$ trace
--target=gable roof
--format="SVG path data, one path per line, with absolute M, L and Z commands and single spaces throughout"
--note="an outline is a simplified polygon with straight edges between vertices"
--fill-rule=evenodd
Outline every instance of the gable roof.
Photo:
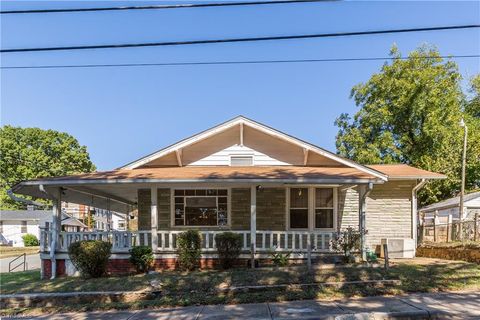
M 267 134 L 273 137 L 278 138 L 287 142 L 318 154 L 348 167 L 356 169 L 360 171 L 371 175 L 384 181 L 387 181 L 387 176 L 374 168 L 364 166 L 353 161 L 342 157 L 318 146 L 292 136 L 243 116 L 237 116 L 237 117 L 187 138 L 127 164 L 118 169 L 136 169 L 154 160 L 171 153 L 182 149 L 195 143 L 218 134 L 228 129 L 238 125 L 242 126 L 244 125 Z
M 0 213 L 0 220 L 24 220 L 30 221 L 33 220 L 40 220 L 45 219 L 52 216 L 52 211 L 48 210 L 2 210 Z
M 418 211 L 425 212 L 432 211 L 451 207 L 455 207 L 459 206 L 460 200 L 460 196 L 457 196 L 452 198 L 444 200 L 440 202 L 432 204 L 428 206 L 422 208 Z M 480 198 L 480 192 L 475 192 L 468 194 L 464 195 L 464 204 L 467 202 Z

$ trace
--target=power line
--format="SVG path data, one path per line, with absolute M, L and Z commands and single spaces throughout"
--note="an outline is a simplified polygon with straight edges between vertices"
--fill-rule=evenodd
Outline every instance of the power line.
M 26 14 L 49 13 L 85 12 L 104 11 L 114 11 L 137 10 L 156 10 L 171 9 L 194 8 L 216 7 L 233 6 L 244 6 L 265 5 L 280 4 L 303 3 L 322 2 L 337 1 L 339 0 L 276 0 L 274 1 L 262 1 L 240 2 L 227 2 L 205 3 L 184 4 L 172 5 L 160 5 L 138 6 L 112 7 L 82 8 L 47 9 L 17 10 L 0 11 L 0 14 Z
M 448 59 L 453 58 L 479 58 L 480 55 L 453 55 L 449 56 L 434 56 L 412 57 L 377 57 L 355 58 L 338 58 L 316 59 L 306 59 L 284 60 L 261 60 L 239 61 L 222 61 L 188 62 L 176 62 L 154 63 L 135 63 L 113 64 L 95 64 L 73 65 L 50 65 L 28 66 L 11 66 L 1 67 L 0 69 L 49 69 L 72 68 L 93 68 L 116 67 L 139 67 L 162 66 L 190 66 L 213 65 L 227 65 L 250 64 L 267 64 L 290 63 L 306 63 L 329 62 L 340 62 L 363 61 L 394 60 L 417 59 L 440 58 L 444 58 Z
M 404 33 L 428 31 L 449 30 L 464 29 L 479 28 L 480 24 L 473 25 L 462 25 L 450 26 L 432 27 L 418 28 L 394 29 L 366 31 L 331 33 L 297 35 L 275 36 L 238 38 L 215 39 L 199 40 L 175 41 L 160 42 L 140 43 L 116 44 L 96 45 L 71 46 L 55 47 L 20 48 L 4 49 L 0 50 L 1 53 L 28 52 L 47 51 L 62 51 L 100 49 L 114 49 L 140 47 L 169 46 L 189 45 L 208 44 L 250 42 L 284 40 L 298 39 L 319 38 L 353 36 L 370 35 L 400 33 Z

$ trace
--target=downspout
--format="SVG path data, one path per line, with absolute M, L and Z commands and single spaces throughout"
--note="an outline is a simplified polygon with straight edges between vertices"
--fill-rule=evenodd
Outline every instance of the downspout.
M 361 238 L 360 243 L 361 241 L 361 250 L 362 260 L 366 262 L 366 237 L 365 233 L 366 221 L 366 199 L 369 195 L 373 188 L 373 184 L 371 181 L 366 187 L 365 191 L 362 195 L 360 199 L 360 215 L 359 219 Z
M 9 189 L 6 191 L 8 196 L 14 201 L 23 203 L 27 205 L 33 205 L 39 207 L 45 207 L 46 205 L 42 203 L 37 202 L 32 200 L 16 196 L 11 189 Z
M 411 234 L 412 238 L 414 241 L 414 253 L 415 251 L 417 246 L 418 236 L 418 211 L 417 192 L 426 184 L 427 180 L 425 179 L 421 179 L 421 180 L 417 185 L 416 184 L 412 190 L 412 223 Z

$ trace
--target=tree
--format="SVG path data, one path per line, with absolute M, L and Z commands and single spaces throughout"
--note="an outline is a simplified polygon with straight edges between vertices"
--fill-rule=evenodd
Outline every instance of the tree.
M 467 190 L 478 187 L 480 156 L 479 144 L 478 91 L 480 80 L 472 80 L 473 99 L 467 99 L 460 86 L 461 76 L 455 62 L 442 59 L 437 49 L 424 45 L 409 54 L 408 60 L 395 59 L 390 63 L 385 63 L 379 73 L 375 74 L 365 83 L 361 83 L 353 87 L 351 95 L 360 110 L 352 117 L 347 114 L 341 114 L 334 122 L 339 129 L 336 139 L 337 153 L 364 164 L 389 163 L 404 163 L 428 170 L 445 173 L 449 179 L 429 183 L 422 190 L 419 198 L 422 205 L 456 195 L 460 187 L 461 158 L 463 130 L 458 124 L 463 117 L 469 127 L 468 169 Z M 400 58 L 401 54 L 394 45 L 389 54 L 394 58 Z
M 6 193 L 13 185 L 21 181 L 43 177 L 47 177 L 67 175 L 94 171 L 96 166 L 90 161 L 89 155 L 85 146 L 81 146 L 77 140 L 69 134 L 50 130 L 44 130 L 37 128 L 23 128 L 6 125 L 0 128 L 0 205 L 1 209 L 20 209 L 24 208 L 24 204 L 13 201 Z

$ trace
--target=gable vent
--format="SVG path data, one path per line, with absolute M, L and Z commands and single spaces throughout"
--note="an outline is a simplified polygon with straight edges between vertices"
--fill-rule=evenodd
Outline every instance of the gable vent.
M 233 166 L 253 166 L 253 156 L 231 156 L 231 160 L 230 165 Z

